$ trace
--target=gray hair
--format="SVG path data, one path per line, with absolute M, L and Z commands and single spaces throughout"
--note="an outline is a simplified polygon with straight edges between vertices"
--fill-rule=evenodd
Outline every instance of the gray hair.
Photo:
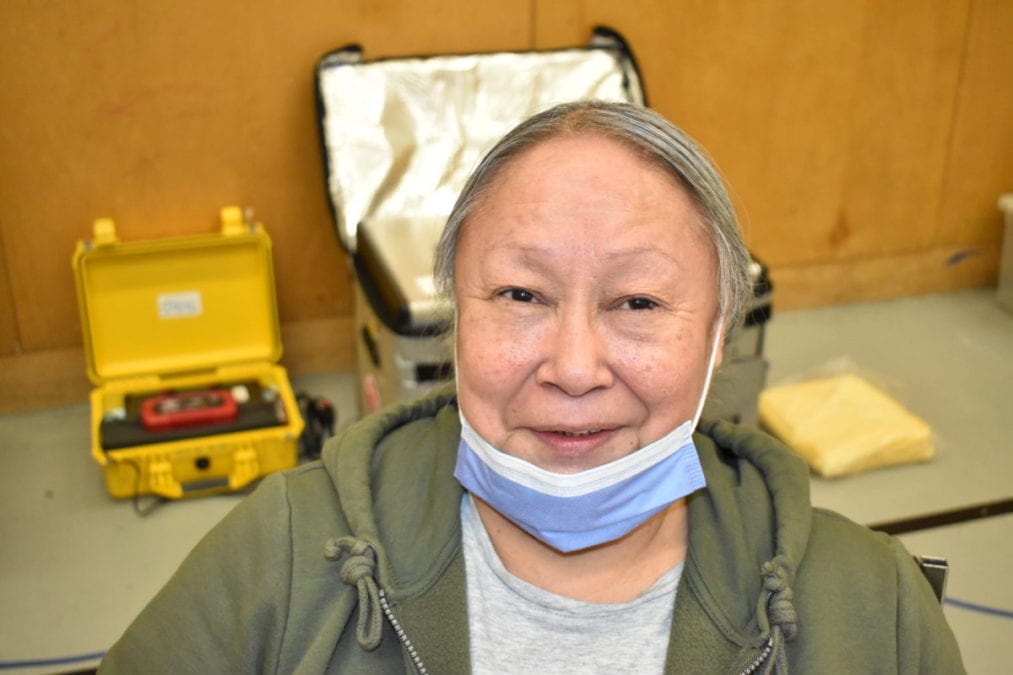
M 727 332 L 741 321 L 752 293 L 748 270 L 750 259 L 741 239 L 734 212 L 720 175 L 699 147 L 682 131 L 650 109 L 630 104 L 595 101 L 582 101 L 562 104 L 537 114 L 514 128 L 488 152 L 468 180 L 456 202 L 437 246 L 434 279 L 440 292 L 453 302 L 455 256 L 461 229 L 476 205 L 511 161 L 527 150 L 552 138 L 570 135 L 595 134 L 615 139 L 671 173 L 688 192 L 696 206 L 715 251 L 718 263 L 719 309 Z

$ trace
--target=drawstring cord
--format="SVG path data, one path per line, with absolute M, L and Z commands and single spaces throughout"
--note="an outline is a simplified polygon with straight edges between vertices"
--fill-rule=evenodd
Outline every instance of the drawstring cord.
M 765 618 L 769 623 L 772 650 L 763 675 L 774 673 L 778 675 L 788 675 L 787 659 L 784 647 L 785 642 L 793 640 L 797 633 L 797 613 L 793 603 L 793 593 L 788 582 L 788 575 L 783 559 L 779 556 L 764 564 L 760 570 L 764 591 L 759 600 L 758 615 L 761 619 Z
M 360 647 L 368 651 L 373 651 L 379 646 L 382 634 L 381 606 L 378 587 L 374 575 L 376 568 L 376 554 L 372 547 L 365 541 L 348 536 L 329 540 L 325 547 L 325 555 L 327 559 L 336 561 L 345 555 L 349 556 L 341 565 L 339 572 L 342 582 L 350 586 L 355 586 L 358 592 L 359 610 L 357 626 L 357 641 Z

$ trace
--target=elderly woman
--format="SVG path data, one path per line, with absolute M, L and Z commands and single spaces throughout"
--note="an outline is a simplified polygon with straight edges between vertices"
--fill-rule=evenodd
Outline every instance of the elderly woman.
M 490 151 L 461 194 L 439 246 L 436 277 L 456 303 L 457 387 L 365 419 L 327 447 L 321 461 L 269 478 L 203 541 L 105 659 L 103 671 L 166 672 L 544 673 L 961 672 L 958 648 L 927 582 L 900 543 L 809 505 L 807 468 L 773 440 L 753 430 L 698 421 L 710 379 L 744 304 L 747 259 L 724 188 L 711 165 L 685 135 L 648 109 L 618 104 L 580 103 L 555 107 L 521 124 Z

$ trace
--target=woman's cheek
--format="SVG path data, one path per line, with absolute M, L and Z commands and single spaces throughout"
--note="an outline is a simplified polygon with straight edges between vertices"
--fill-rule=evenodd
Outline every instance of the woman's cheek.
M 693 353 L 692 344 L 674 337 L 667 341 L 631 339 L 617 340 L 612 349 L 612 366 L 623 381 L 644 401 L 678 401 L 691 393 L 700 375 L 696 368 L 698 357 Z
M 523 362 L 532 353 L 530 343 L 531 333 L 506 324 L 502 321 L 490 316 L 473 316 L 466 325 L 460 325 L 458 331 L 458 359 L 462 374 L 467 375 L 473 384 L 480 385 L 482 389 L 496 389 L 497 385 L 515 376 Z

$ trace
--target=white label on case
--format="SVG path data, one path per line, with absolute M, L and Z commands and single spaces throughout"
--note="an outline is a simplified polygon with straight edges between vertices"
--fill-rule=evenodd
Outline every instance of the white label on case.
M 202 299 L 200 291 L 180 292 L 159 294 L 157 299 L 158 305 L 158 317 L 163 320 L 199 316 L 203 314 Z

